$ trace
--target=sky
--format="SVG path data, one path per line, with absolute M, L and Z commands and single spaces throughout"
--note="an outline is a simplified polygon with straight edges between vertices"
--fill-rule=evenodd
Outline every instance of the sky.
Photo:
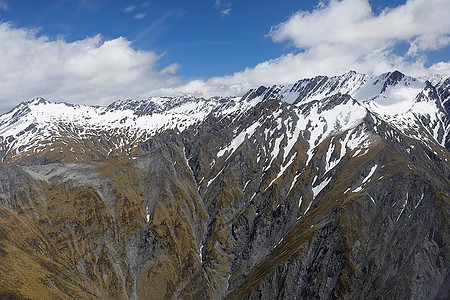
M 450 74 L 450 0 L 373 0 L 335 0 L 321 1 L 265 0 L 178 0 L 153 1 L 147 0 L 0 0 L 0 113 L 6 112 L 21 102 L 40 97 L 53 101 L 94 105 L 106 105 L 118 99 L 142 99 L 152 96 L 170 96 L 189 94 L 206 97 L 215 96 L 242 95 L 250 89 L 261 85 L 290 84 L 300 79 L 320 75 L 334 76 L 353 70 L 371 75 L 397 70 L 413 76 L 424 76 L 428 74 Z

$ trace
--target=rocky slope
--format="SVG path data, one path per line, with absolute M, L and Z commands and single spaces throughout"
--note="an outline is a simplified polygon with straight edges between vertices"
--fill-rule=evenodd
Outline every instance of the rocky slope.
M 449 79 L 418 80 L 396 71 L 375 77 L 350 72 L 341 76 L 304 79 L 290 86 L 261 87 L 250 91 L 241 98 L 196 98 L 191 96 L 118 101 L 105 108 L 52 103 L 41 98 L 22 104 L 0 118 L 0 259 L 0 298 L 17 299 L 376 299 L 447 299 L 449 292 L 449 253 L 450 167 Z

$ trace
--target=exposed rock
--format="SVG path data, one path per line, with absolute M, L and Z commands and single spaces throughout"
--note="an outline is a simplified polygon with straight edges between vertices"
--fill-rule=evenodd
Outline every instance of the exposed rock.
M 186 127 L 169 123 L 155 131 L 133 131 L 132 127 L 93 128 L 81 129 L 58 120 L 59 138 L 34 145 L 43 129 L 42 124 L 29 124 L 14 135 L 0 136 L 0 151 L 4 161 L 0 166 L 0 299 L 380 299 L 447 299 L 450 285 L 449 255 L 450 171 L 448 146 L 448 121 L 445 80 L 434 86 L 429 82 L 422 84 L 398 72 L 384 74 L 376 78 L 351 72 L 339 77 L 319 77 L 302 80 L 289 87 L 262 87 L 250 91 L 240 100 L 229 98 L 199 99 L 188 97 L 151 99 L 147 101 L 120 101 L 99 112 L 132 111 L 121 124 L 156 114 L 168 115 L 192 102 L 196 112 L 206 113 Z M 365 83 L 377 86 L 380 96 L 399 85 L 411 85 L 420 92 L 410 103 L 434 108 L 433 114 L 412 110 L 393 115 L 385 114 L 375 104 L 356 99 Z M 34 106 L 53 104 L 41 99 L 20 106 L 7 120 L 2 116 L 0 127 L 10 133 L 15 122 L 31 114 Z M 30 145 L 16 146 L 25 136 L 29 137 Z

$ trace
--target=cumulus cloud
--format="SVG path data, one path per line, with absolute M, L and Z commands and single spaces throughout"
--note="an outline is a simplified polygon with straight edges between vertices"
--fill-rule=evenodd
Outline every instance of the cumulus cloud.
M 379 15 L 375 15 L 370 4 L 367 0 L 331 0 L 327 6 L 323 2 L 312 12 L 299 11 L 286 21 L 273 27 L 268 36 L 276 42 L 290 42 L 294 46 L 305 52 L 297 55 L 297 59 L 314 58 L 309 62 L 320 63 L 314 59 L 320 59 L 319 53 L 323 53 L 324 59 L 333 61 L 333 57 L 337 59 L 333 65 L 326 73 L 335 73 L 341 71 L 343 67 L 358 69 L 363 72 L 375 73 L 384 67 L 389 69 L 397 68 L 418 74 L 428 72 L 423 66 L 426 61 L 425 51 L 440 49 L 450 44 L 450 18 L 446 15 L 447 0 L 409 0 L 403 5 L 382 11 Z M 409 43 L 409 50 L 402 55 L 395 55 L 395 46 L 400 42 Z
M 423 37 L 428 36 L 440 38 L 449 36 L 450 21 L 445 8 L 448 4 L 448 0 L 409 0 L 404 4 L 392 9 L 387 9 L 378 15 L 374 15 L 368 0 L 345 0 L 341 1 L 331 0 L 328 6 L 322 5 L 312 12 L 301 11 L 292 16 L 289 20 L 274 27 L 269 35 L 276 42 L 290 40 L 297 48 L 309 48 L 325 44 L 335 44 L 355 46 L 355 42 L 362 43 L 365 47 L 374 48 L 385 42 L 402 40 L 407 41 L 419 39 L 424 41 Z M 421 50 L 427 50 L 435 44 L 433 39 L 428 42 L 419 43 Z
M 448 0 L 409 0 L 403 5 L 393 8 L 386 9 L 376 16 L 368 0 L 332 0 L 327 4 L 321 1 L 314 11 L 300 11 L 291 16 L 287 21 L 274 26 L 267 36 L 275 42 L 289 42 L 296 50 L 281 57 L 263 62 L 255 66 L 228 76 L 216 77 L 205 80 L 195 80 L 173 88 L 165 88 L 160 91 L 169 94 L 184 91 L 195 94 L 203 94 L 207 96 L 215 94 L 243 94 L 250 88 L 260 85 L 285 84 L 292 83 L 299 79 L 319 75 L 338 75 L 353 70 L 364 73 L 377 75 L 381 73 L 397 69 L 413 76 L 420 76 L 432 73 L 450 74 L 450 62 L 439 62 L 427 67 L 426 51 L 441 49 L 450 44 L 450 18 L 446 15 Z M 396 45 L 400 42 L 409 44 L 409 50 L 401 55 L 396 52 Z M 216 1 L 216 5 L 221 5 L 221 1 Z
M 103 41 L 100 35 L 71 43 L 61 39 L 51 40 L 45 36 L 40 36 L 36 30 L 12 28 L 9 23 L 0 23 L 0 44 L 5 46 L 0 47 L 0 110 L 5 111 L 18 102 L 41 96 L 50 100 L 103 105 L 108 104 L 114 100 L 126 98 L 141 98 L 146 96 L 153 90 L 180 84 L 180 79 L 174 76 L 168 77 L 163 77 L 155 65 L 162 56 L 155 52 L 135 50 L 127 39 L 121 37 L 111 40 Z M 172 66 L 168 70 L 176 71 L 176 67 Z

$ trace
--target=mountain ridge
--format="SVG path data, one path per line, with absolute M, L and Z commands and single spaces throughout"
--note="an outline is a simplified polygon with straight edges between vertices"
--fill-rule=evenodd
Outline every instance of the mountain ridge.
M 171 103 L 169 98 L 118 101 L 107 107 L 70 106 L 38 100 L 0 117 L 0 215 L 0 294 L 18 298 L 153 299 L 274 299 L 324 298 L 361 299 L 382 297 L 422 299 L 426 297 L 445 299 L 449 291 L 449 217 L 450 213 L 448 119 L 443 103 L 450 88 L 443 80 L 437 86 L 394 72 L 371 78 L 354 71 L 335 77 L 316 77 L 285 86 L 260 87 L 251 90 L 241 98 L 217 98 L 207 99 L 184 96 Z M 164 121 L 155 127 L 150 118 Z
M 435 87 L 398 72 L 386 73 L 373 78 L 351 71 L 341 76 L 329 77 L 323 76 L 301 80 L 292 85 L 267 88 L 262 87 L 250 91 L 240 99 L 235 97 L 215 97 L 207 99 L 189 96 L 171 97 L 155 97 L 144 100 L 122 100 L 114 102 L 107 107 L 76 105 L 61 103 L 52 103 L 40 98 L 21 104 L 10 112 L 0 116 L 0 134 L 3 138 L 3 162 L 9 153 L 15 152 L 27 145 L 35 132 L 50 139 L 58 136 L 60 130 L 68 131 L 63 135 L 73 134 L 82 139 L 85 134 L 95 134 L 100 131 L 110 131 L 112 135 L 131 137 L 127 142 L 117 141 L 114 146 L 129 148 L 121 150 L 130 153 L 134 142 L 144 140 L 162 130 L 176 128 L 180 131 L 203 120 L 209 113 L 221 110 L 225 113 L 232 114 L 239 111 L 243 112 L 260 101 L 271 98 L 298 106 L 337 94 L 348 94 L 373 113 L 408 130 L 411 122 L 417 122 L 417 128 L 424 127 L 440 144 L 450 146 L 450 125 L 447 112 L 444 108 L 446 102 L 442 102 Z M 425 132 L 416 132 L 416 138 L 429 138 Z M 440 94 L 445 95 L 448 91 L 448 86 L 441 86 Z M 114 147 L 105 146 L 104 152 L 110 153 Z M 12 140 L 7 143 L 12 145 L 9 149 L 5 142 L 7 138 Z M 411 99 L 420 95 L 421 101 Z M 38 149 L 43 145 L 33 145 Z M 430 100 L 429 93 L 433 94 Z

